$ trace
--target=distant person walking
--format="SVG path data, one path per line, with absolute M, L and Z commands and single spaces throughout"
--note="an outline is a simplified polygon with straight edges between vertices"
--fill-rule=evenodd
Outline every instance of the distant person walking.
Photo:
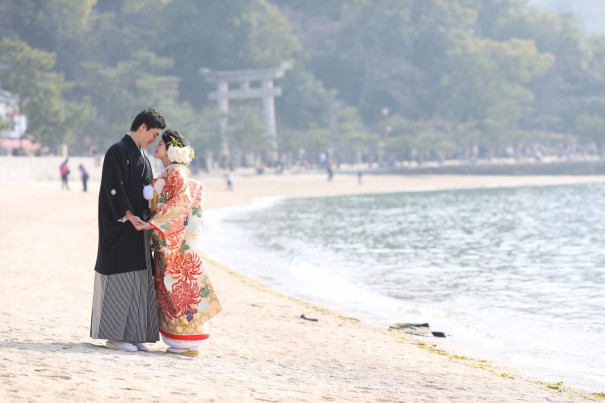
M 70 171 L 68 165 L 68 159 L 66 159 L 60 166 L 60 171 L 62 183 L 62 189 L 66 189 L 69 190 L 68 178 Z
M 232 191 L 233 189 L 233 169 L 230 169 L 228 174 L 227 175 L 227 179 L 226 183 L 227 187 L 227 190 Z
M 83 185 L 83 191 L 86 192 L 87 192 L 87 183 L 89 176 L 89 175 L 86 169 L 83 164 L 80 164 L 79 166 L 79 170 L 80 172 Z

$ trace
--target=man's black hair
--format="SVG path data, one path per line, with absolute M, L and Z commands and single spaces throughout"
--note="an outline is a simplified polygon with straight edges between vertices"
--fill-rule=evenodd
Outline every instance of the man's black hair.
M 142 111 L 136 116 L 131 125 L 131 131 L 137 131 L 142 124 L 146 124 L 147 130 L 154 129 L 161 129 L 163 130 L 166 126 L 165 118 L 158 112 L 154 109 L 150 108 Z

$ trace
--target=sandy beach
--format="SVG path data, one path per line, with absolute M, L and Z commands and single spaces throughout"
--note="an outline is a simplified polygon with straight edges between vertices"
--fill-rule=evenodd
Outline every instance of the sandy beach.
M 431 402 L 440 401 L 557 402 L 594 400 L 597 390 L 582 392 L 543 383 L 535 375 L 473 357 L 461 357 L 443 347 L 437 338 L 423 338 L 370 325 L 310 301 L 301 301 L 210 260 L 204 262 L 225 311 L 210 321 L 211 337 L 199 356 L 194 358 L 166 354 L 164 343 L 150 344 L 151 352 L 127 353 L 106 349 L 103 341 L 90 339 L 89 331 L 97 241 L 97 210 L 98 182 L 89 183 L 89 192 L 83 193 L 77 181 L 71 181 L 72 191 L 61 191 L 57 182 L 0 182 L 7 195 L 0 202 L 0 296 L 0 401 L 177 401 L 285 401 L 374 401 Z M 357 176 L 337 176 L 329 183 L 324 174 L 276 175 L 236 175 L 233 192 L 227 192 L 223 176 L 201 176 L 206 192 L 206 215 L 218 208 L 249 203 L 259 197 L 272 196 L 300 197 L 307 196 L 465 188 L 605 182 L 605 176 L 364 176 L 362 185 L 357 184 Z M 301 314 L 319 320 L 314 322 L 301 319 Z

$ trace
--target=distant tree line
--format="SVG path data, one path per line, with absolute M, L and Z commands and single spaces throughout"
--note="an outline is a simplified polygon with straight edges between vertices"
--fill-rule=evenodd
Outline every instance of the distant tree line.
M 276 98 L 279 151 L 314 161 L 320 153 L 329 151 L 343 161 L 376 160 L 388 156 L 395 159 L 456 157 L 477 146 L 493 154 L 539 142 L 547 148 L 563 143 L 591 144 L 601 153 L 605 143 L 605 35 L 586 35 L 570 17 L 530 8 L 525 0 L 228 0 L 0 0 L 0 85 L 20 95 L 21 109 L 29 117 L 29 132 L 50 148 L 67 142 L 74 151 L 84 153 L 94 144 L 102 151 L 126 131 L 135 112 L 153 105 L 166 116 L 170 127 L 184 132 L 196 148 L 218 155 L 221 146 L 220 117 L 207 93 L 214 89 L 199 75 L 199 69 L 228 70 L 269 67 L 288 59 L 294 67 L 275 83 L 283 88 L 283 96 Z M 233 103 L 226 134 L 233 155 L 259 154 L 269 149 L 258 102 Z

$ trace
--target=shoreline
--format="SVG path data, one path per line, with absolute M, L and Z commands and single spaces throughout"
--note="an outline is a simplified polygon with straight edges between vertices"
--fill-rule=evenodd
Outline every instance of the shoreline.
M 296 189 L 292 196 L 292 189 L 286 189 L 287 194 L 266 194 L 247 201 L 245 204 L 236 203 L 226 206 L 223 200 L 219 209 L 238 207 L 250 207 L 260 203 L 256 208 L 269 208 L 261 206 L 267 201 L 293 199 L 303 198 L 332 197 L 347 195 L 382 194 L 412 192 L 427 192 L 449 190 L 522 187 L 527 186 L 555 186 L 592 183 L 605 183 L 605 175 L 542 175 L 485 175 L 422 173 L 409 172 L 405 174 L 373 174 L 363 175 L 363 185 L 351 188 L 357 181 L 357 176 L 353 174 L 338 175 L 338 179 L 347 178 L 349 186 L 346 190 L 342 188 L 330 189 L 331 182 L 326 181 L 327 187 L 311 190 Z M 454 357 L 460 357 L 460 351 L 466 343 L 449 339 L 429 338 L 409 334 L 402 331 L 394 331 L 405 336 L 420 338 L 419 344 L 425 340 L 429 343 L 434 342 L 439 354 Z M 351 319 L 390 332 L 389 326 L 372 322 L 371 317 L 364 318 L 363 313 L 357 313 L 334 306 L 328 306 L 327 310 L 337 312 L 337 317 Z M 500 366 L 525 373 L 543 385 L 549 382 L 539 381 L 541 374 L 535 374 L 530 367 L 503 363 L 501 358 L 494 361 Z M 268 175 L 266 181 L 271 185 L 272 179 L 309 177 L 320 182 L 327 176 L 319 173 L 300 173 L 298 174 Z M 310 297 L 301 297 L 280 288 L 276 285 L 268 284 L 269 287 L 278 287 L 277 292 L 288 298 L 299 298 L 312 304 L 323 306 L 330 305 L 323 302 L 314 300 Z M 262 178 L 253 173 L 239 178 L 240 181 L 245 181 L 246 190 L 250 192 L 247 181 Z M 267 281 L 250 274 L 238 273 L 265 284 Z M 580 394 L 586 393 L 581 385 L 568 388 Z M 216 182 L 220 182 L 220 177 L 213 176 L 213 186 L 216 187 Z M 472 358 L 473 361 L 488 362 L 488 360 Z M 367 188 L 363 187 L 370 181 L 374 182 Z M 352 318 L 359 315 L 362 319 Z M 382 176 L 386 180 L 379 180 Z
M 346 316 L 357 318 L 370 325 L 389 330 L 389 326 L 397 322 L 430 323 L 432 331 L 445 331 L 448 336 L 445 340 L 436 339 L 440 345 L 454 355 L 463 355 L 486 358 L 521 371 L 536 373 L 532 375 L 537 379 L 563 380 L 565 384 L 579 390 L 586 388 L 596 390 L 604 389 L 595 386 L 596 379 L 583 378 L 572 371 L 564 374 L 559 370 L 545 366 L 543 362 L 546 357 L 529 353 L 531 347 L 519 351 L 513 361 L 500 349 L 492 350 L 484 334 L 475 329 L 460 332 L 460 328 L 442 323 L 444 319 L 439 320 L 434 317 L 408 311 L 397 318 L 392 304 L 404 304 L 402 302 L 371 292 L 365 297 L 376 301 L 367 303 L 380 310 L 357 309 L 352 302 L 349 280 L 342 278 L 346 291 L 340 294 L 341 300 L 322 296 L 321 292 L 309 290 L 316 288 L 322 290 L 323 280 L 339 281 L 340 275 L 329 271 L 327 277 L 316 271 L 313 264 L 308 273 L 315 280 L 307 284 L 304 279 L 300 279 L 303 283 L 296 288 L 297 274 L 290 273 L 290 269 L 284 269 L 283 274 L 274 276 L 271 269 L 260 270 L 246 267 L 241 258 L 235 259 L 229 256 L 226 245 L 213 239 L 216 234 L 215 227 L 231 228 L 234 224 L 222 220 L 230 221 L 232 215 L 247 211 L 270 210 L 275 202 L 291 199 L 338 197 L 342 194 L 314 194 L 304 196 L 267 196 L 255 199 L 249 204 L 220 208 L 220 219 L 207 229 L 211 229 L 211 249 L 204 251 L 210 258 L 234 269 L 244 275 L 268 284 L 289 296 L 325 306 Z M 253 251 L 244 254 L 248 256 L 258 253 L 267 267 L 275 269 L 290 267 L 289 260 L 271 258 L 272 249 L 263 250 L 250 244 Z M 564 183 L 507 183 L 507 187 L 538 186 L 560 186 Z M 501 188 L 505 186 L 487 186 L 479 187 L 453 186 L 454 189 Z M 413 189 L 404 192 L 441 191 L 437 189 Z M 247 249 L 248 242 L 234 244 L 235 249 L 242 248 Z M 231 236 L 238 236 L 240 231 L 226 229 Z M 394 191 L 378 191 L 364 194 L 386 194 Z M 509 346 L 507 352 L 515 352 L 517 348 Z M 584 369 L 594 371 L 594 366 L 589 366 Z M 248 229 L 243 235 L 252 235 Z M 321 267 L 326 270 L 331 269 L 328 265 Z M 299 273 L 300 267 L 296 266 L 295 272 Z M 585 373 L 596 375 L 598 371 Z M 357 291 L 366 294 L 363 289 Z M 317 278 L 323 279 L 319 284 Z M 575 183 L 586 183 L 581 180 Z M 393 192 L 403 192 L 399 189 Z
M 403 330 L 375 324 L 363 319 L 355 318 L 353 313 L 324 305 L 320 303 L 303 299 L 276 288 L 255 277 L 242 274 L 219 262 L 202 255 L 206 258 L 206 262 L 234 277 L 243 284 L 279 298 L 293 302 L 300 306 L 304 306 L 300 318 L 312 322 L 323 320 L 327 317 L 341 322 L 339 326 L 344 327 L 343 323 L 367 328 L 372 332 L 377 332 L 390 337 L 392 343 L 405 344 L 419 349 L 422 354 L 431 354 L 453 361 L 458 365 L 468 368 L 471 372 L 463 375 L 473 378 L 472 371 L 485 371 L 498 378 L 521 381 L 537 387 L 548 392 L 556 392 L 557 394 L 546 397 L 544 401 L 594 401 L 605 400 L 605 393 L 586 390 L 580 387 L 572 386 L 567 386 L 564 382 L 546 381 L 540 375 L 516 366 L 504 364 L 499 361 L 476 357 L 472 354 L 462 354 L 453 346 L 449 345 L 446 338 L 415 335 Z M 463 401 L 508 401 L 510 400 L 482 396 L 479 400 L 472 397 L 464 398 Z M 424 401 L 426 400 L 411 398 L 397 401 Z M 535 401 L 542 401 L 541 397 L 536 394 Z M 458 396 L 451 400 L 458 400 Z
M 4 359 L 0 364 L 0 398 L 11 401 L 39 400 L 102 401 L 109 399 L 188 401 L 192 400 L 350 401 L 423 401 L 448 400 L 475 401 L 584 401 L 592 392 L 580 392 L 553 384 L 540 384 L 533 376 L 492 363 L 457 356 L 444 350 L 437 341 L 394 332 L 350 318 L 345 314 L 289 296 L 253 278 L 240 274 L 217 262 L 206 260 L 206 266 L 224 308 L 223 312 L 211 321 L 211 340 L 197 359 L 165 355 L 163 342 L 152 345 L 150 353 L 121 353 L 101 347 L 101 341 L 88 338 L 97 235 L 96 209 L 98 182 L 90 182 L 89 193 L 60 191 L 60 182 L 0 183 L 11 197 L 1 202 L 0 221 L 11 230 L 0 233 L 0 273 L 4 278 L 0 290 L 6 301 L 1 311 L 0 346 Z M 215 208 L 246 204 L 258 197 L 284 194 L 291 197 L 363 193 L 385 191 L 434 190 L 447 184 L 452 188 L 466 188 L 481 181 L 457 181 L 452 178 L 392 178 L 357 188 L 357 178 L 326 183 L 324 175 L 301 177 L 235 178 L 235 192 L 225 191 L 223 178 L 204 177 L 208 214 Z M 605 177 L 575 178 L 570 182 L 562 182 L 560 178 L 539 183 L 488 178 L 487 186 L 605 182 Z M 319 320 L 314 322 L 301 319 L 300 314 Z

